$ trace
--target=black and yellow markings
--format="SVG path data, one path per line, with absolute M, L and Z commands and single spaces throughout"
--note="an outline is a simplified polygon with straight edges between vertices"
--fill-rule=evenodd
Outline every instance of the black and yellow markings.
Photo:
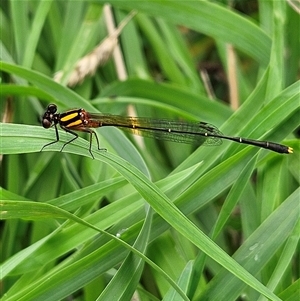
M 45 129 L 55 126 L 56 140 L 45 145 L 41 150 L 50 145 L 59 141 L 59 134 L 57 128 L 57 123 L 63 129 L 74 136 L 73 138 L 64 144 L 61 150 L 69 143 L 78 138 L 78 135 L 72 130 L 87 132 L 90 134 L 90 145 L 89 150 L 92 157 L 93 155 L 91 150 L 92 144 L 92 135 L 95 135 L 99 150 L 100 150 L 98 137 L 91 128 L 95 128 L 105 126 L 114 126 L 124 130 L 129 130 L 135 134 L 147 137 L 183 143 L 198 143 L 206 145 L 220 145 L 223 139 L 267 149 L 278 153 L 287 154 L 293 153 L 293 148 L 277 143 L 223 135 L 215 126 L 204 122 L 195 122 L 179 121 L 164 119 L 155 119 L 139 117 L 126 117 L 114 115 L 106 115 L 90 113 L 82 109 L 76 109 L 67 111 L 63 113 L 57 113 L 57 106 L 54 104 L 49 104 L 43 116 L 42 124 Z
M 77 127 L 83 125 L 83 121 L 80 112 L 80 110 L 73 110 L 60 114 L 59 117 L 59 121 L 60 125 L 65 127 L 70 128 Z
M 76 112 L 71 111 L 71 112 L 63 114 L 60 115 L 60 119 L 62 122 L 66 122 L 71 120 L 75 118 L 78 118 L 76 119 L 80 118 L 80 117 L 77 110 Z

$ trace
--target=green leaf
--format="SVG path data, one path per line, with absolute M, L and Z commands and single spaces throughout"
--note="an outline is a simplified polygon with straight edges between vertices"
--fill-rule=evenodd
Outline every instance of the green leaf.
M 115 1 L 113 0 L 109 2 L 115 6 L 131 10 L 134 9 L 156 17 L 162 17 L 169 21 L 179 25 L 184 25 L 192 29 L 221 40 L 232 44 L 239 49 L 243 51 L 257 60 L 266 67 L 268 62 L 271 45 L 270 37 L 255 24 L 235 11 L 226 9 L 224 6 L 206 1 L 194 2 L 196 1 L 167 1 L 169 0 L 157 1 L 144 0 L 136 1 Z M 97 2 L 104 3 L 106 2 L 101 0 Z M 239 24 L 238 28 L 235 24 Z

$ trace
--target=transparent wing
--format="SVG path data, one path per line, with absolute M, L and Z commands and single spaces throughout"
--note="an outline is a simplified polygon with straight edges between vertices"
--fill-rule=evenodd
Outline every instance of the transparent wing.
M 177 121 L 165 119 L 156 119 L 140 117 L 126 117 L 115 115 L 111 115 L 89 114 L 89 126 L 97 127 L 106 126 L 114 126 L 131 133 L 137 135 L 163 140 L 191 144 L 195 143 L 209 145 L 219 145 L 223 142 L 220 138 L 211 136 L 211 135 L 222 136 L 222 133 L 214 126 L 204 122 L 195 122 Z

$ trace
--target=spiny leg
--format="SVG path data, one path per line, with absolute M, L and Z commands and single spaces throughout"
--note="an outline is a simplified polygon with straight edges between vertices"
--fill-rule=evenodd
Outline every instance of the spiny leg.
M 97 143 L 97 146 L 98 150 L 103 151 L 107 151 L 107 149 L 105 148 L 100 148 L 99 138 L 98 137 L 96 133 L 95 133 L 96 132 L 90 129 L 86 129 L 84 130 L 90 133 L 90 142 L 89 151 L 93 159 L 94 159 L 94 157 L 92 153 L 92 137 L 94 133 Z
M 59 136 L 57 126 L 58 125 L 54 124 L 56 136 L 56 140 L 46 144 L 42 147 L 40 151 L 41 151 L 46 147 L 56 143 L 59 142 Z
M 64 144 L 61 149 L 60 151 L 62 151 L 67 144 L 69 144 L 78 138 L 78 134 L 72 131 L 65 127 L 60 126 L 65 130 L 65 131 L 75 136 L 76 137 L 74 137 L 70 140 L 65 143 Z

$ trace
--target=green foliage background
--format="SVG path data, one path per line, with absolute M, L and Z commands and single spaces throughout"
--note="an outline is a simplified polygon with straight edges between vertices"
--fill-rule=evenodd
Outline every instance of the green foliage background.
M 53 74 L 61 69 L 68 75 L 77 61 L 107 36 L 102 8 L 106 1 L 48 1 L 1 1 L 0 19 L 1 33 L 1 118 L 12 112 L 12 123 L 0 123 L 2 161 L 1 166 L 1 300 L 130 300 L 135 291 L 141 300 L 227 300 L 295 300 L 299 294 L 299 196 L 300 145 L 295 133 L 300 124 L 299 48 L 299 15 L 284 1 L 236 1 L 230 9 L 225 1 L 110 1 L 117 24 L 134 8 L 138 13 L 121 33 L 120 44 L 128 78 L 120 82 L 113 59 L 73 89 L 66 88 L 67 76 L 60 85 L 52 80 Z M 102 145 L 108 152 L 93 150 L 95 160 L 91 160 L 85 135 L 60 152 L 62 144 L 71 138 L 60 130 L 60 142 L 40 152 L 41 147 L 55 138 L 54 129 L 45 130 L 37 122 L 49 102 L 57 103 L 60 111 L 81 106 L 89 111 L 126 115 L 130 104 L 138 116 L 181 118 L 206 121 L 215 125 L 225 134 L 280 142 L 294 148 L 294 154 L 282 155 L 225 141 L 220 147 L 196 147 L 147 139 L 141 141 L 114 128 L 96 130 Z M 209 99 L 199 73 L 198 64 L 209 61 L 218 66 L 214 85 L 215 99 Z M 227 79 L 235 66 L 240 107 L 234 111 L 228 103 Z M 235 48 L 237 58 L 236 67 L 228 58 L 228 42 Z

